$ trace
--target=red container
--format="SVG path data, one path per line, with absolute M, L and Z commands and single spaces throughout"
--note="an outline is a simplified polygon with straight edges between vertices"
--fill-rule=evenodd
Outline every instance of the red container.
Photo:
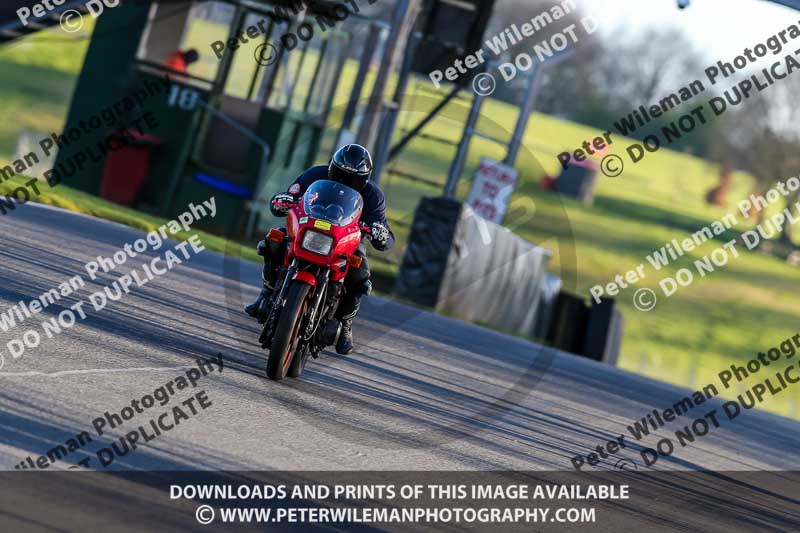
M 128 139 L 124 139 L 116 133 L 109 138 L 116 140 L 110 145 L 114 147 L 121 146 L 113 151 L 109 150 L 101 183 L 100 197 L 122 205 L 133 205 L 136 201 L 148 172 L 153 149 L 158 145 L 163 144 L 162 140 L 153 136 L 132 131 L 127 131 Z

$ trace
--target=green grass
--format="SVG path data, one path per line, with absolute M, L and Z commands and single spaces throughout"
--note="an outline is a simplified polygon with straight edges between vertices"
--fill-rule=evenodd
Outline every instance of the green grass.
M 74 189 L 62 184 L 52 187 L 41 180 L 37 186 L 42 194 L 30 199 L 36 202 L 126 225 L 147 232 L 154 231 L 168 221 L 164 218 L 153 216 Z M 184 239 L 191 235 L 196 234 L 200 237 L 205 247 L 215 251 L 257 262 L 262 261 L 252 245 L 232 242 L 224 238 L 202 231 L 194 229 L 188 232 L 180 231 L 174 235 L 174 239 Z M 16 176 L 0 183 L 0 194 L 9 194 L 16 188 L 24 185 L 28 179 Z M 10 211 L 6 216 L 14 216 L 14 212 Z
M 717 184 L 718 167 L 690 155 L 663 150 L 636 165 L 629 164 L 620 178 L 599 178 L 594 205 L 587 206 L 539 189 L 542 176 L 558 174 L 557 152 L 578 148 L 582 142 L 602 132 L 543 114 L 533 113 L 520 157 L 521 183 L 512 201 L 512 211 L 532 200 L 536 214 L 528 221 L 509 214 L 507 225 L 524 238 L 554 250 L 551 271 L 566 279 L 577 278 L 576 291 L 588 299 L 588 289 L 645 262 L 646 278 L 637 286 L 658 289 L 658 280 L 710 252 L 720 242 L 708 244 L 658 273 L 646 263 L 645 256 L 674 238 L 679 240 L 735 209 L 736 202 L 750 192 L 753 183 L 748 175 L 737 174 L 725 208 L 709 207 L 704 201 L 705 192 Z M 638 312 L 632 304 L 633 289 L 624 291 L 617 299 L 627 321 L 619 366 L 659 379 L 697 389 L 715 380 L 718 372 L 781 342 L 798 330 L 800 303 L 794 295 L 800 281 L 800 271 L 771 256 L 746 252 L 737 260 L 667 299 L 662 297 L 651 313 Z M 11 156 L 19 127 L 48 131 L 59 131 L 87 42 L 77 41 L 55 48 L 43 43 L 0 51 L 0 64 L 8 74 L 0 86 L 0 111 L 16 120 L 0 123 L 0 158 Z M 164 221 L 102 201 L 62 186 L 47 193 L 42 201 L 150 230 Z M 391 167 L 443 184 L 456 148 L 418 137 Z M 387 175 L 382 184 L 389 202 L 389 215 L 400 241 L 404 243 L 415 206 L 421 197 L 440 193 L 436 188 Z M 424 80 L 412 84 L 398 123 L 401 130 L 411 128 L 442 97 Z M 457 143 L 470 105 L 465 91 L 424 132 Z M 491 136 L 508 140 L 517 115 L 514 107 L 488 98 L 478 128 Z M 469 180 L 481 157 L 504 158 L 503 148 L 483 139 L 474 139 L 458 191 L 462 198 L 468 192 Z M 198 24 L 189 34 L 190 42 L 200 50 L 202 60 L 197 68 L 210 75 L 217 66 L 207 44 L 214 39 L 214 28 Z M 253 47 L 243 46 L 234 64 L 230 90 L 237 95 L 249 87 Z M 348 83 L 342 82 L 334 98 L 334 108 L 319 160 L 327 159 L 345 102 L 351 97 Z M 763 408 L 799 419 L 800 388 L 770 399 Z M 396 273 L 402 247 L 378 259 L 370 258 L 372 267 L 387 276 Z M 310 67 L 301 72 L 296 101 L 302 101 L 310 79 Z M 230 252 L 223 241 L 215 236 L 202 236 L 208 248 Z M 623 156 L 627 140 L 615 137 L 612 152 Z M 347 62 L 342 79 L 352 79 L 357 65 Z M 241 256 L 256 259 L 251 246 L 243 246 Z M 568 260 L 568 249 L 574 249 L 578 265 Z M 296 68 L 301 54 L 294 52 L 289 59 Z M 368 78 L 365 97 L 374 81 L 374 70 Z M 749 228 L 742 222 L 738 230 Z
M 537 113 L 533 114 L 524 144 L 534 149 L 520 157 L 522 181 L 512 201 L 512 208 L 526 199 L 534 201 L 537 216 L 521 225 L 510 215 L 505 223 L 524 238 L 554 250 L 551 270 L 566 279 L 577 274 L 577 292 L 588 299 L 590 286 L 611 282 L 615 275 L 645 264 L 646 277 L 637 287 L 650 287 L 659 295 L 658 280 L 675 273 L 723 244 L 723 240 L 711 242 L 656 273 L 645 257 L 672 239 L 681 240 L 728 213 L 734 213 L 740 222 L 737 231 L 749 230 L 753 225 L 743 220 L 735 205 L 749 194 L 753 185 L 750 176 L 737 174 L 725 208 L 710 207 L 703 201 L 707 191 L 718 184 L 718 167 L 686 154 L 663 150 L 628 168 L 619 178 L 599 178 L 594 205 L 588 206 L 539 189 L 541 177 L 558 173 L 557 152 L 579 147 L 582 142 L 602 132 Z M 740 248 L 742 256 L 667 299 L 662 296 L 656 309 L 648 313 L 637 311 L 631 302 L 635 289 L 622 292 L 617 301 L 627 320 L 619 367 L 696 389 L 717 381 L 717 374 L 735 362 L 746 361 L 799 331 L 800 303 L 795 295 L 800 282 L 800 271 L 777 258 Z M 398 166 L 401 170 L 443 182 L 453 151 L 424 140 L 413 141 Z M 394 178 L 385 183 L 393 220 L 409 220 L 406 211 L 421 195 L 436 192 L 429 187 Z M 516 117 L 512 107 L 489 99 L 482 114 L 483 122 L 479 129 L 494 136 L 506 136 Z M 474 141 L 460 189 L 462 197 L 467 194 L 469 178 L 482 155 L 502 159 L 503 149 L 479 138 Z M 798 419 L 799 389 L 770 398 L 763 408 Z M 435 120 L 426 133 L 458 140 L 459 131 L 450 119 Z M 578 269 L 559 252 L 558 244 L 569 244 L 571 231 Z M 730 390 L 733 397 L 767 376 L 767 372 Z M 625 158 L 624 149 L 630 141 L 617 138 L 611 151 Z M 463 116 L 467 109 L 464 104 L 454 105 L 453 116 Z
M 13 155 L 20 130 L 27 129 L 48 135 L 52 132 L 60 132 L 66 117 L 75 83 L 89 43 L 88 38 L 94 25 L 94 19 L 86 16 L 85 27 L 79 32 L 68 34 L 57 27 L 37 33 L 30 37 L 0 47 L 0 71 L 4 72 L 0 86 L 0 115 L 5 119 L 0 122 L 0 157 L 6 158 Z

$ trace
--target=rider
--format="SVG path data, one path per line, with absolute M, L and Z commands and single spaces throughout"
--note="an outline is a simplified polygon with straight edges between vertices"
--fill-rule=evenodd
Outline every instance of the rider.
M 295 180 L 286 193 L 275 194 L 270 203 L 271 212 L 276 216 L 285 218 L 291 205 L 297 201 L 311 184 L 319 180 L 333 180 L 359 191 L 364 201 L 361 222 L 371 230 L 367 237 L 378 251 L 390 250 L 396 240 L 390 229 L 386 214 L 385 196 L 378 186 L 370 180 L 373 168 L 371 157 L 366 148 L 356 144 L 349 144 L 337 150 L 327 166 L 313 166 Z M 336 345 L 337 354 L 348 354 L 353 350 L 352 323 L 358 311 L 361 297 L 369 293 L 372 288 L 366 255 L 366 247 L 362 241 L 356 253 L 362 260 L 360 268 L 350 268 L 344 282 L 344 293 L 340 300 L 336 315 L 342 324 L 342 330 Z M 264 287 L 256 301 L 245 307 L 246 314 L 263 320 L 268 313 L 267 304 L 275 288 L 278 267 L 283 264 L 286 246 L 271 249 L 265 238 L 257 246 L 258 254 L 263 256 L 265 261 L 263 276 Z

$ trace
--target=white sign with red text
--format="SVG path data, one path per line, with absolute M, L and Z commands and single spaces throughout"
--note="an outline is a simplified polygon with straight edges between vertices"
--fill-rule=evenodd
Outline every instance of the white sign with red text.
M 510 200 L 518 181 L 519 173 L 515 168 L 507 166 L 487 158 L 483 158 L 473 178 L 472 188 L 467 200 L 467 203 L 474 212 L 483 218 L 498 224 L 501 224 L 506 213 Z

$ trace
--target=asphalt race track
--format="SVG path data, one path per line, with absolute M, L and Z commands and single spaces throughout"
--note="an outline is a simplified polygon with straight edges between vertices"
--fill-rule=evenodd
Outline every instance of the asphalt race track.
M 5 343 L 92 293 L 144 261 L 138 257 L 9 332 L 0 332 L 0 351 L 5 361 L 0 373 L 0 469 L 12 470 L 29 456 L 34 460 L 84 430 L 95 436 L 91 422 L 107 411 L 116 412 L 185 372 L 199 359 L 223 358 L 224 370 L 201 378 L 196 389 L 177 393 L 180 401 L 203 389 L 212 405 L 104 468 L 96 464 L 95 452 L 166 408 L 157 405 L 134 421 L 56 462 L 49 470 L 65 469 L 90 456 L 97 470 L 214 470 L 237 471 L 294 470 L 477 470 L 572 471 L 571 459 L 627 432 L 626 427 L 655 409 L 666 409 L 686 395 L 687 391 L 509 336 L 370 296 L 355 325 L 357 351 L 346 358 L 329 352 L 308 365 L 304 379 L 272 383 L 264 377 L 265 355 L 256 343 L 259 326 L 240 311 L 242 303 L 255 297 L 261 268 L 207 250 L 100 311 L 87 310 L 88 317 L 14 360 Z M 34 298 L 78 273 L 87 278 L 82 265 L 100 255 L 108 256 L 144 234 L 130 228 L 38 205 L 25 205 L 1 219 L 0 256 L 0 313 L 21 300 Z M 641 462 L 642 443 L 634 443 L 590 470 L 622 468 L 643 470 L 788 471 L 800 463 L 800 425 L 790 420 L 753 410 L 727 422 L 648 469 Z M 661 431 L 668 434 L 723 403 L 717 399 L 698 407 L 690 417 Z
M 183 475 L 260 476 L 257 472 L 282 471 L 297 483 L 308 482 L 303 471 L 332 476 L 328 481 L 349 479 L 347 471 L 364 471 L 364 476 L 413 475 L 438 483 L 459 470 L 467 475 L 497 475 L 487 471 L 519 471 L 527 480 L 578 479 L 570 459 L 627 432 L 626 427 L 655 408 L 666 409 L 685 396 L 687 391 L 492 331 L 371 296 L 355 327 L 359 350 L 345 358 L 330 352 L 308 365 L 304 379 L 273 383 L 263 376 L 265 356 L 255 342 L 260 328 L 240 311 L 241 303 L 256 295 L 260 267 L 206 250 L 97 312 L 87 303 L 86 318 L 14 359 L 5 344 L 64 310 L 166 249 L 135 259 L 89 284 L 83 265 L 100 255 L 109 256 L 144 233 L 126 227 L 42 206 L 26 205 L 5 218 L 0 254 L 2 312 L 20 300 L 28 301 L 80 273 L 87 286 L 2 335 L 0 346 L 4 365 L 0 372 L 0 515 L 0 529 L 45 531 L 103 527 L 106 531 L 183 530 L 196 526 L 192 501 L 167 499 L 166 484 Z M 634 526 L 655 529 L 748 530 L 764 528 L 795 530 L 800 526 L 800 502 L 794 499 L 800 480 L 790 472 L 798 462 L 800 427 L 793 421 L 754 410 L 727 422 L 651 467 L 644 466 L 639 451 L 715 408 L 721 413 L 721 400 L 715 399 L 695 408 L 689 417 L 619 451 L 596 466 L 584 468 L 580 481 L 633 478 L 631 504 L 600 503 L 598 532 Z M 197 359 L 211 366 L 221 355 L 224 369 L 197 376 L 195 389 L 176 390 L 164 407 L 158 404 L 98 437 L 92 422 L 106 412 L 116 413 L 197 367 Z M 171 429 L 125 453 L 110 454 L 110 464 L 102 465 L 97 451 L 120 445 L 119 438 L 195 395 L 192 412 Z M 39 469 L 51 472 L 47 478 L 18 471 L 17 466 L 32 464 L 85 430 L 94 439 Z M 101 474 L 78 474 L 85 461 Z M 332 529 L 307 523 L 304 531 Z M 520 524 L 510 530 L 530 531 L 531 525 Z M 129 470 L 146 471 L 132 480 Z

